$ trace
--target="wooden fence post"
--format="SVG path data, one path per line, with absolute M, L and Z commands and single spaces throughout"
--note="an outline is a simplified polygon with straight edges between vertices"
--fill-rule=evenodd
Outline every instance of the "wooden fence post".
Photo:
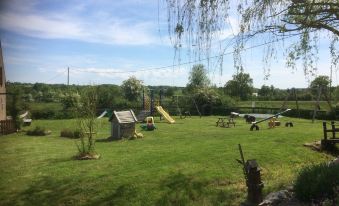
M 323 122 L 323 130 L 324 136 L 324 140 L 327 140 L 327 133 L 326 122 Z
M 332 135 L 333 140 L 335 137 L 336 139 L 335 131 L 336 133 L 335 129 L 335 125 L 334 121 L 331 121 Z

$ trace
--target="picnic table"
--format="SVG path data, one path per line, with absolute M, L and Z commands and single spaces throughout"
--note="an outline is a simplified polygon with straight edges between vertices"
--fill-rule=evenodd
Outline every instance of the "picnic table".
M 235 122 L 233 118 L 221 117 L 219 117 L 216 123 L 216 127 L 221 126 L 219 127 L 229 128 L 232 124 L 234 128 L 235 126 Z

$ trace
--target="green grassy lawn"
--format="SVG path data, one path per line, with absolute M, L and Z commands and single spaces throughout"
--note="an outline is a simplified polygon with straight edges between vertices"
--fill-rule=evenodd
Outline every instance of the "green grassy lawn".
M 276 108 L 280 108 L 282 106 L 283 102 L 284 101 L 255 101 L 255 106 L 258 107 Z M 315 106 L 315 102 L 313 101 L 298 101 L 299 107 L 299 109 L 305 109 L 314 110 Z M 237 106 L 244 107 L 251 107 L 252 105 L 252 101 L 240 101 Z M 323 110 L 330 110 L 330 108 L 327 102 L 325 101 L 320 101 L 320 109 Z M 294 101 L 288 101 L 287 100 L 286 105 L 287 108 L 296 109 L 296 102 Z M 335 104 L 332 105 L 335 106 Z
M 158 129 L 154 131 L 143 131 L 144 139 L 108 142 L 104 140 L 109 136 L 110 126 L 106 118 L 101 120 L 96 146 L 97 152 L 101 155 L 101 159 L 88 161 L 73 160 L 72 156 L 77 152 L 75 140 L 59 137 L 60 129 L 75 126 L 74 120 L 49 120 L 33 121 L 32 128 L 38 125 L 52 130 L 52 134 L 44 137 L 37 137 L 27 136 L 22 133 L 9 135 L 0 137 L 0 146 L 2 150 L 0 157 L 0 205 L 181 205 L 237 205 L 245 199 L 246 188 L 241 167 L 235 160 L 239 158 L 238 143 L 242 143 L 245 159 L 256 159 L 261 167 L 265 186 L 264 190 L 265 194 L 272 191 L 292 184 L 299 169 L 303 166 L 327 161 L 333 157 L 323 153 L 318 153 L 302 146 L 303 143 L 318 140 L 322 137 L 321 122 L 313 124 L 308 120 L 290 119 L 296 125 L 292 128 L 281 127 L 274 129 L 267 129 L 267 124 L 261 124 L 261 131 L 249 131 L 249 125 L 244 123 L 244 119 L 237 119 L 237 124 L 235 128 L 225 128 L 215 127 L 216 117 L 194 117 L 181 120 L 177 118 L 177 123 L 172 125 L 162 122 L 156 124 Z M 280 120 L 287 121 L 288 117 Z

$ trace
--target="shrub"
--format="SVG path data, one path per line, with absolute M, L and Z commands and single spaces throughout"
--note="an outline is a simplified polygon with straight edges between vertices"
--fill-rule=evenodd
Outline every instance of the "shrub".
M 297 198 L 303 201 L 309 202 L 313 199 L 317 199 L 334 198 L 335 196 L 336 190 L 339 186 L 339 165 L 335 165 L 329 166 L 325 164 L 321 164 L 319 165 L 314 165 L 303 168 L 299 174 L 294 185 L 295 192 Z
M 73 139 L 79 138 L 84 134 L 78 129 L 73 130 L 71 129 L 65 128 L 67 129 L 63 129 L 60 133 L 60 136 L 62 137 L 75 138 Z
M 28 135 L 33 136 L 43 136 L 47 135 L 51 133 L 50 131 L 45 129 L 44 127 L 36 126 L 33 130 L 29 130 L 25 133 Z
M 33 119 L 51 119 L 55 118 L 56 112 L 55 110 L 51 109 L 46 109 L 42 110 L 33 110 L 31 111 L 31 115 Z

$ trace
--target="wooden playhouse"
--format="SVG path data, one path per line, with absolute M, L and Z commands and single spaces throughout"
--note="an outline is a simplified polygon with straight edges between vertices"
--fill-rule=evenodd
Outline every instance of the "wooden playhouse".
M 116 139 L 120 139 L 123 137 L 132 137 L 135 131 L 135 125 L 137 121 L 137 119 L 133 111 L 131 110 L 127 110 L 129 111 L 114 111 L 111 116 L 109 120 L 111 123 L 111 138 Z

